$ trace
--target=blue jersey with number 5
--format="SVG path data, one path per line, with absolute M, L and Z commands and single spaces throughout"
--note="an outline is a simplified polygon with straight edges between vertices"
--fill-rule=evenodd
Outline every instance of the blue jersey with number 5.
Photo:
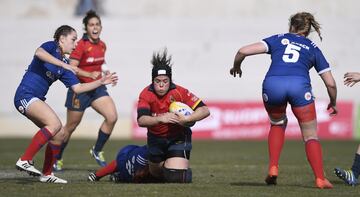
M 329 65 L 319 48 L 309 39 L 303 36 L 289 33 L 285 34 L 281 34 L 272 36 L 263 40 L 263 42 L 267 48 L 267 53 L 271 55 L 272 62 L 263 82 L 263 100 L 266 105 L 277 106 L 282 106 L 288 103 L 295 107 L 307 105 L 314 102 L 314 98 L 310 82 L 309 70 L 314 67 L 319 75 L 330 70 Z
M 309 71 L 313 66 L 315 68 L 319 75 L 325 72 L 330 70 L 329 65 L 321 51 L 312 41 L 305 37 L 290 33 L 275 35 L 262 40 L 267 48 L 267 53 L 271 55 L 272 62 L 268 71 L 266 77 L 271 76 L 302 76 L 306 78 L 307 82 L 310 82 Z

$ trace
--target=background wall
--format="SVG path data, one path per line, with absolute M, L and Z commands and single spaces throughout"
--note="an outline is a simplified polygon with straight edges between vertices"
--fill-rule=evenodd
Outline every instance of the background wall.
M 270 62 L 270 57 L 266 55 L 247 58 L 244 62 L 242 79 L 232 78 L 229 73 L 236 51 L 243 45 L 258 41 L 273 34 L 287 32 L 289 16 L 299 11 L 305 11 L 313 13 L 322 26 L 322 43 L 315 33 L 310 36 L 320 47 L 331 65 L 338 87 L 338 99 L 358 102 L 360 95 L 360 87 L 347 88 L 342 85 L 343 74 L 348 71 L 360 71 L 357 60 L 359 53 L 360 17 L 358 13 L 360 2 L 356 0 L 321 0 L 317 1 L 305 0 L 300 1 L 270 0 L 184 0 L 180 1 L 172 0 L 103 0 L 102 7 L 105 12 L 102 16 L 103 30 L 101 38 L 106 42 L 108 49 L 106 59 L 109 67 L 119 75 L 119 84 L 115 87 L 109 87 L 109 91 L 116 103 L 119 115 L 119 120 L 114 131 L 113 138 L 128 138 L 130 134 L 130 120 L 132 109 L 141 90 L 151 82 L 151 67 L 150 60 L 153 52 L 166 47 L 173 58 L 173 77 L 175 82 L 186 87 L 205 100 L 239 100 L 243 101 L 261 100 L 261 83 Z M 51 39 L 56 28 L 63 24 L 68 24 L 77 29 L 80 38 L 83 32 L 81 21 L 83 16 L 77 17 L 74 14 L 77 1 L 73 0 L 0 0 L 0 71 L 3 75 L 0 79 L 0 125 L 1 123 L 0 136 L 32 136 L 36 127 L 13 108 L 13 95 L 37 47 L 43 42 Z M 66 111 L 64 105 L 66 89 L 61 82 L 57 82 L 50 89 L 47 101 L 64 121 Z M 92 109 L 88 109 L 81 125 L 75 133 L 76 137 L 94 137 L 102 119 Z M 322 81 L 312 69 L 313 91 L 318 98 L 327 98 L 327 93 Z

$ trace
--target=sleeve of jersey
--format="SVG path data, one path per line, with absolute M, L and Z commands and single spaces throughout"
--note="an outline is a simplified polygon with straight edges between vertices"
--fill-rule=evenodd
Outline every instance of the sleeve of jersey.
M 43 49 L 50 54 L 54 54 L 56 52 L 57 46 L 55 42 L 53 41 L 49 41 L 44 43 L 39 47 Z
M 275 35 L 270 37 L 269 37 L 262 40 L 262 43 L 265 45 L 266 49 L 266 53 L 271 54 L 272 47 L 271 47 L 274 43 L 275 42 L 277 37 L 279 36 Z
M 43 49 L 51 55 L 56 58 L 59 54 L 60 53 L 56 51 L 57 49 L 57 45 L 54 41 L 51 41 L 44 43 L 39 47 Z M 50 63 L 46 62 L 44 62 L 44 67 L 48 70 L 54 73 L 56 73 L 56 72 L 59 67 Z
M 80 41 L 79 41 L 76 47 L 72 52 L 70 55 L 70 59 L 75 59 L 80 61 L 82 56 L 84 52 L 84 42 Z
M 319 48 L 315 48 L 315 59 L 314 66 L 318 74 L 321 75 L 321 74 L 331 70 L 330 66 L 329 65 L 329 64 Z
M 64 72 L 62 76 L 61 76 L 59 80 L 68 88 L 72 87 L 72 86 L 80 83 L 80 82 L 76 76 L 75 74 L 68 70 L 64 70 Z
M 184 103 L 191 107 L 194 110 L 198 107 L 201 102 L 203 104 L 202 100 L 196 96 L 188 90 L 186 89 L 182 89 L 182 96 L 184 99 Z
M 137 119 L 138 119 L 142 116 L 144 115 L 151 116 L 151 112 L 149 103 L 146 98 L 146 97 L 142 92 L 139 97 L 137 108 Z

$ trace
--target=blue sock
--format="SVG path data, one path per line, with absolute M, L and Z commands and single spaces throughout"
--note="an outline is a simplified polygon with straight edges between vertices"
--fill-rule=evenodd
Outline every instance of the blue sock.
M 356 178 L 358 178 L 360 173 L 360 156 L 359 154 L 355 154 L 355 156 L 353 164 L 351 170 L 352 170 L 355 177 Z
M 62 155 L 64 151 L 64 150 L 66 147 L 68 143 L 69 142 L 63 142 L 61 145 L 59 154 L 55 157 L 57 158 L 55 159 L 60 160 L 62 159 Z
M 104 145 L 107 141 L 110 135 L 103 132 L 104 131 L 99 130 L 98 136 L 94 149 L 94 151 L 98 152 L 102 150 Z

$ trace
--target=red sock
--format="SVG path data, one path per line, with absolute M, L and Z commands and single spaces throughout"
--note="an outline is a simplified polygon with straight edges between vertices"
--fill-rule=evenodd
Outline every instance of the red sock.
M 310 140 L 309 140 L 305 143 L 305 147 L 307 158 L 312 168 L 314 174 L 316 178 L 324 179 L 323 164 L 322 157 L 322 153 L 321 146 L 318 140 L 312 139 Z
M 268 136 L 268 140 L 269 160 L 269 170 L 271 166 L 278 166 L 278 161 L 279 163 L 280 156 L 284 142 L 285 136 L 285 127 L 282 125 L 271 125 L 270 131 Z
M 45 158 L 43 168 L 43 172 L 41 172 L 45 175 L 50 175 L 52 172 L 52 167 L 56 159 L 56 157 L 59 153 L 61 148 L 61 145 L 56 145 L 49 142 L 47 145 L 45 153 Z
M 100 168 L 95 174 L 96 176 L 100 178 L 104 176 L 108 175 L 116 171 L 117 169 L 117 164 L 116 160 L 113 160 L 113 161 L 104 167 Z
M 25 153 L 21 156 L 21 160 L 32 160 L 34 156 L 42 147 L 45 144 L 52 138 L 52 135 L 50 131 L 45 128 L 41 128 L 34 136 L 30 144 L 25 151 Z

